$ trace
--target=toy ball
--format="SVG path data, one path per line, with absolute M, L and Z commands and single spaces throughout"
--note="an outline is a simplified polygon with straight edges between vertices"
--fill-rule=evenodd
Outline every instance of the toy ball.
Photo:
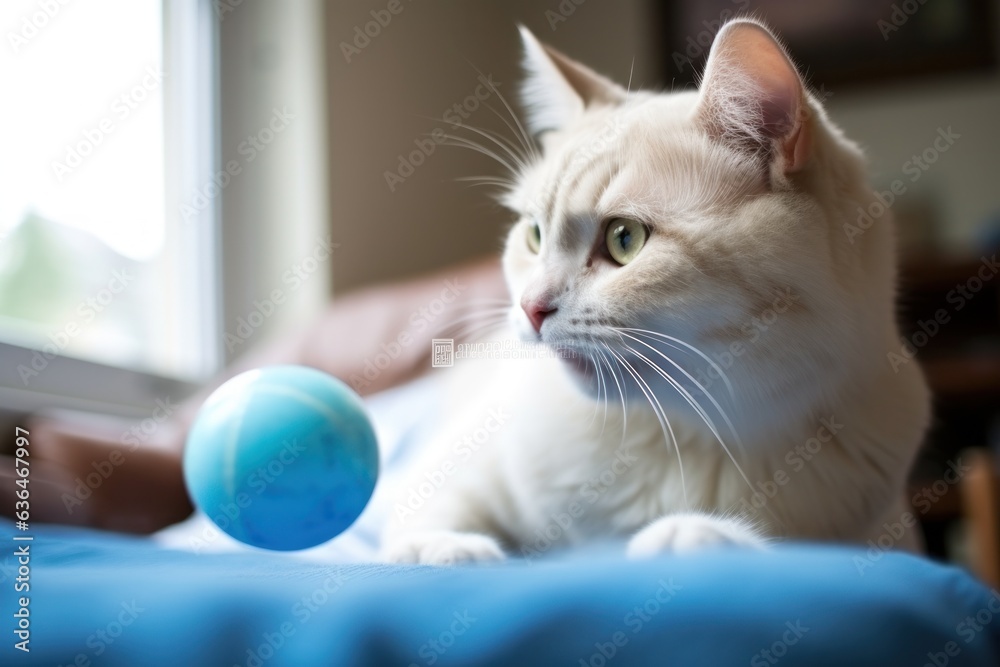
M 348 528 L 358 518 L 373 493 L 378 473 L 377 439 L 360 397 L 340 381 L 318 370 L 297 366 L 275 366 L 245 372 L 227 381 L 208 398 L 196 417 L 189 434 L 183 461 L 185 482 L 195 504 L 224 532 L 248 545 L 284 551 L 303 549 L 328 541 Z

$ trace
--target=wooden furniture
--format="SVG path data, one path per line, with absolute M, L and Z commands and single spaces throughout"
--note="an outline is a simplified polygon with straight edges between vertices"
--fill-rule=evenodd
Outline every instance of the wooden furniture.
M 914 495 L 938 481 L 939 491 L 930 505 L 915 506 L 914 512 L 920 519 L 926 538 L 928 552 L 932 557 L 966 564 L 989 584 L 1000 587 L 1000 512 L 997 505 L 1000 483 L 996 467 L 1000 450 L 1000 275 L 993 275 L 989 263 L 976 256 L 952 259 L 932 257 L 911 258 L 903 263 L 900 284 L 900 322 L 905 338 L 918 343 L 915 361 L 922 365 L 934 395 L 934 422 L 910 482 Z M 941 483 L 950 466 L 958 462 L 972 469 L 943 488 Z M 935 327 L 927 325 L 943 310 L 947 321 L 939 325 L 932 335 L 916 336 Z
M 1000 475 L 995 456 L 986 449 L 971 449 L 963 454 L 965 461 L 972 469 L 962 480 L 961 489 L 962 510 L 968 530 L 971 569 L 986 583 L 994 588 L 1000 588 Z

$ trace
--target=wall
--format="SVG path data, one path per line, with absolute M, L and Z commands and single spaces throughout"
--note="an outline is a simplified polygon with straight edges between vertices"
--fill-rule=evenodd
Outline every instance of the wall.
M 939 224 L 937 249 L 956 253 L 975 252 L 976 237 L 982 233 L 981 226 L 991 215 L 996 222 L 1000 212 L 1000 170 L 997 165 L 1000 150 L 1000 74 L 938 77 L 918 84 L 898 84 L 856 91 L 835 91 L 827 105 L 833 119 L 846 133 L 863 147 L 868 157 L 874 185 L 885 189 L 894 179 L 902 179 L 907 189 L 895 205 L 897 222 L 904 240 L 909 236 L 908 224 L 918 224 L 921 217 L 931 216 Z M 917 177 L 910 163 L 914 155 L 932 148 L 939 129 L 951 129 L 959 138 Z
M 466 150 L 441 146 L 391 192 L 383 174 L 398 167 L 399 155 L 417 149 L 413 142 L 443 123 L 431 120 L 476 90 L 476 66 L 500 82 L 500 91 L 512 102 L 516 101 L 520 54 L 515 22 L 523 22 L 542 39 L 618 81 L 627 82 L 634 61 L 633 88 L 662 86 L 665 70 L 656 31 L 653 0 L 586 0 L 579 5 L 569 0 L 530 0 L 421 3 L 401 0 L 402 10 L 348 62 L 341 49 L 389 0 L 360 3 L 327 2 L 327 45 L 331 162 L 330 205 L 334 238 L 345 248 L 334 264 L 334 289 L 340 292 L 377 281 L 403 277 L 477 255 L 496 252 L 511 215 L 493 203 L 486 188 L 471 188 L 455 178 L 497 172 L 488 159 Z M 868 153 L 876 183 L 886 185 L 899 176 L 907 159 L 931 146 L 938 128 L 951 126 L 962 138 L 908 189 L 896 208 L 900 218 L 930 213 L 947 222 L 942 247 L 965 248 L 979 223 L 1000 208 L 1000 180 L 995 166 L 1000 150 L 1000 75 L 987 76 L 941 77 L 916 83 L 833 90 L 828 106 L 832 116 Z M 480 108 L 469 119 L 474 126 L 497 126 L 489 110 Z M 565 21 L 549 21 L 561 8 L 575 8 Z
M 330 178 L 327 171 L 326 107 L 322 0 L 288 0 L 284 2 L 243 2 L 221 17 L 218 23 L 220 84 L 219 169 L 233 161 L 241 169 L 222 190 L 220 195 L 223 235 L 221 279 L 226 291 L 223 318 L 223 350 L 228 362 L 265 341 L 279 337 L 311 320 L 329 299 L 329 260 L 320 261 L 329 220 L 326 192 Z M 254 318 L 255 326 L 249 330 L 241 323 Z M 281 303 L 266 305 L 276 294 Z M 248 142 L 253 137 L 261 151 Z
M 343 245 L 334 266 L 334 288 L 337 293 L 370 283 L 407 276 L 478 255 L 496 253 L 511 215 L 492 201 L 489 189 L 455 181 L 458 177 L 499 173 L 489 159 L 464 149 L 440 145 L 405 181 L 388 188 L 384 172 L 399 168 L 399 155 L 416 150 L 414 142 L 438 127 L 450 129 L 446 123 L 433 120 L 477 90 L 478 69 L 492 75 L 504 97 L 516 104 L 521 57 L 516 22 L 523 22 L 541 38 L 615 78 L 626 82 L 635 57 L 634 83 L 652 84 L 658 79 L 651 39 L 640 39 L 645 33 L 643 1 L 587 0 L 552 31 L 544 11 L 558 8 L 559 2 L 461 2 L 452 0 L 430 3 L 402 1 L 402 9 L 370 42 L 347 60 L 341 45 L 353 41 L 357 27 L 373 20 L 370 12 L 384 10 L 387 0 L 362 3 L 327 3 L 327 42 L 331 161 L 330 207 L 334 240 Z M 482 107 L 471 113 L 468 122 L 476 126 L 503 127 L 488 109 Z M 502 105 L 491 98 L 490 103 L 500 110 Z

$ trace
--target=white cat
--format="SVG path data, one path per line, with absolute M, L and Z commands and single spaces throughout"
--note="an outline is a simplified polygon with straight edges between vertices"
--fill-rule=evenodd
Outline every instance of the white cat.
M 786 52 L 764 25 L 743 18 L 727 23 L 716 36 L 699 91 L 633 94 L 523 33 L 528 75 L 524 87 L 531 132 L 541 136 L 542 153 L 527 149 L 504 203 L 520 216 L 508 237 L 502 262 L 513 300 L 508 322 L 522 340 L 573 353 L 572 357 L 456 363 L 452 420 L 436 445 L 415 464 L 410 484 L 399 486 L 382 553 L 388 561 L 444 564 L 535 555 L 579 543 L 628 538 L 628 554 L 638 557 L 723 543 L 758 546 L 778 537 L 863 542 L 887 532 L 896 543 L 913 549 L 918 541 L 904 519 L 906 477 L 929 420 L 929 395 L 920 371 L 912 363 L 891 369 L 885 352 L 900 345 L 894 315 L 895 241 L 888 216 L 850 239 L 842 227 L 873 201 L 860 150 L 828 120 L 818 100 L 807 91 Z

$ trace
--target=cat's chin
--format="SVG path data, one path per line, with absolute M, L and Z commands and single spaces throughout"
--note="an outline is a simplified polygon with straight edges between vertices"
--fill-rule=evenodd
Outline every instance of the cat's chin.
M 581 354 L 574 354 L 561 357 L 561 363 L 568 374 L 579 389 L 589 396 L 597 398 L 601 386 L 596 366 L 592 360 Z
M 614 387 L 603 388 L 604 380 L 600 379 L 596 363 L 590 356 L 570 344 L 555 344 L 545 341 L 543 337 L 532 331 L 519 328 L 517 337 L 524 343 L 530 345 L 541 345 L 550 349 L 554 355 L 558 357 L 561 365 L 577 387 L 586 395 L 593 398 L 603 395 L 610 389 Z
M 580 377 L 595 381 L 597 376 L 596 367 L 590 359 L 578 354 L 569 354 L 561 357 L 564 366 L 573 374 Z

